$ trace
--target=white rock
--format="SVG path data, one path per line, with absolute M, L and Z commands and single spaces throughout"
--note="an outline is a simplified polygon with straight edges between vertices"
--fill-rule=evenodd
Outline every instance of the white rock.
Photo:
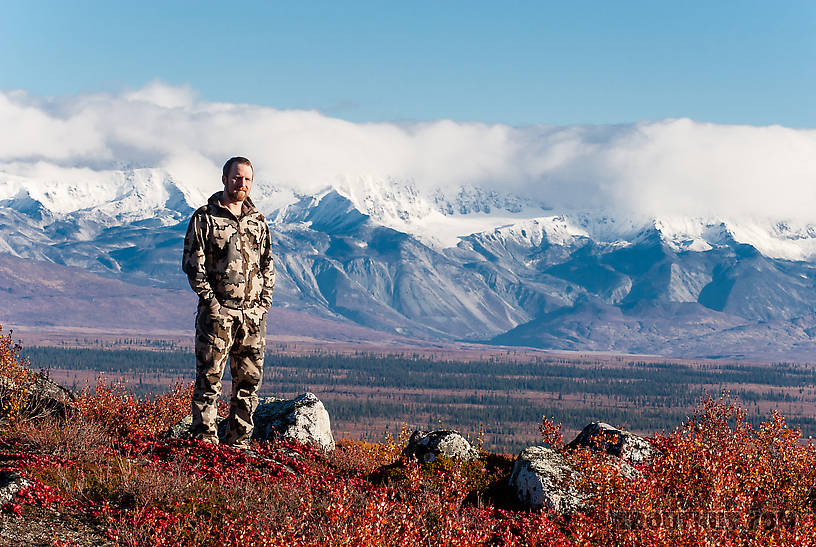
M 522 504 L 533 509 L 548 508 L 561 513 L 571 514 L 581 507 L 583 500 L 574 483 L 573 471 L 569 466 L 564 456 L 554 450 L 541 446 L 534 446 L 524 449 L 518 456 L 511 475 L 509 485 L 516 493 Z
M 13 502 L 19 492 L 23 489 L 31 485 L 30 481 L 24 478 L 16 472 L 10 469 L 2 469 L 0 472 L 0 506 Z
M 335 442 L 331 431 L 329 415 L 321 401 L 312 393 L 307 392 L 292 399 L 280 399 L 272 397 L 261 399 L 253 417 L 255 424 L 253 437 L 263 440 L 272 440 L 276 438 L 292 439 L 302 443 L 314 445 L 326 452 L 334 450 Z
M 416 457 L 419 462 L 426 463 L 433 462 L 440 453 L 452 458 L 471 460 L 477 459 L 479 455 L 469 442 L 456 431 L 444 430 L 438 430 L 429 432 L 416 430 L 412 434 L 403 453 L 405 457 Z

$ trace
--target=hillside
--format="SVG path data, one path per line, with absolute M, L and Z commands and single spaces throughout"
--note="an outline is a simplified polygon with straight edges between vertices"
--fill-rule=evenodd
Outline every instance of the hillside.
M 58 331 L 72 335 L 115 334 L 126 336 L 168 337 L 187 340 L 193 333 L 196 298 L 191 290 L 147 286 L 104 276 L 79 268 L 42 261 L 24 259 L 0 253 L 0 317 L 4 324 L 34 327 L 34 331 Z M 342 340 L 349 343 L 388 344 L 394 342 L 411 343 L 398 335 L 389 336 L 345 319 L 317 316 L 302 311 L 275 306 L 270 314 L 266 332 L 277 340 L 322 341 Z
M 471 462 L 441 457 L 425 465 L 400 456 L 406 435 L 379 443 L 340 440 L 337 449 L 327 454 L 290 441 L 253 443 L 253 454 L 163 436 L 165 431 L 187 413 L 190 386 L 179 386 L 156 397 L 136 398 L 124 388 L 99 384 L 95 392 L 83 392 L 60 414 L 33 388 L 36 380 L 7 335 L 0 338 L 1 385 L 0 444 L 2 509 L 0 539 L 20 545 L 613 545 L 810 544 L 816 535 L 813 495 L 816 478 L 816 448 L 774 412 L 755 430 L 728 398 L 703 400 L 694 416 L 671 432 L 652 435 L 646 440 L 660 452 L 634 467 L 602 452 L 566 447 L 556 424 L 543 419 L 541 443 L 553 449 L 573 470 L 568 483 L 583 502 L 577 511 L 525 510 L 507 484 L 515 457 L 482 452 Z

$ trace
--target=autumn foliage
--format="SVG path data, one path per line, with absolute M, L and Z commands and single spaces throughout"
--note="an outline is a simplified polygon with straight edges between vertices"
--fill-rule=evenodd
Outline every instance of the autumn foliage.
M 21 346 L 13 342 L 11 334 L 4 334 L 0 325 L 0 420 L 7 422 L 14 422 L 19 419 L 24 408 L 29 405 L 32 394 L 30 389 L 35 378 L 27 362 L 20 354 Z
M 656 434 L 648 440 L 661 452 L 650 463 L 628 468 L 619 459 L 586 450 L 566 451 L 558 424 L 542 421 L 542 442 L 563 452 L 576 471 L 572 477 L 586 498 L 583 509 L 572 515 L 523 510 L 507 487 L 513 456 L 483 453 L 478 461 L 464 463 L 442 457 L 428 465 L 399 459 L 405 436 L 376 443 L 343 440 L 330 456 L 296 443 L 260 443 L 253 455 L 218 446 L 162 437 L 162 433 L 188 413 L 190 386 L 180 385 L 157 397 L 135 397 L 125 386 L 102 382 L 79 397 L 75 412 L 61 418 L 26 419 L 20 412 L 3 414 L 0 432 L 0 462 L 27 478 L 31 484 L 3 509 L 7 518 L 23 518 L 32 511 L 54 509 L 82 520 L 98 535 L 121 545 L 647 545 L 804 545 L 816 543 L 816 489 L 816 449 L 775 412 L 756 429 L 728 396 L 703 399 L 695 415 L 672 432 Z M 1 343 L 3 374 L 27 376 L 17 367 L 28 368 L 6 336 Z M 56 530 L 53 543 L 65 545 Z
M 94 390 L 85 389 L 74 404 L 83 417 L 95 423 L 106 425 L 110 432 L 125 438 L 140 436 L 154 437 L 166 431 L 168 427 L 189 413 L 190 401 L 193 389 L 192 384 L 174 383 L 168 392 L 155 397 L 138 398 L 122 383 L 108 383 L 100 374 Z
M 579 544 L 638 545 L 808 545 L 816 543 L 816 522 L 813 505 L 816 500 L 816 448 L 809 442 L 803 442 L 799 431 L 787 426 L 781 414 L 774 412 L 757 430 L 747 422 L 745 413 L 725 394 L 718 399 L 707 397 L 702 401 L 694 417 L 671 433 L 654 435 L 650 442 L 663 453 L 650 464 L 640 467 L 637 480 L 623 478 L 621 462 L 578 451 L 571 455 L 575 466 L 582 473 L 581 488 L 590 495 L 589 508 L 570 522 L 571 540 Z

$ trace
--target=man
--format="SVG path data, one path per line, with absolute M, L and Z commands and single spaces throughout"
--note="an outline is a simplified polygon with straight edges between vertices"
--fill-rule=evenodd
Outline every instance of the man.
M 275 277 L 269 228 L 264 218 L 249 198 L 254 172 L 251 162 L 243 157 L 233 157 L 225 163 L 222 173 L 223 190 L 212 195 L 206 204 L 193 213 L 186 233 L 182 265 L 192 288 L 199 296 L 196 320 L 196 381 L 192 398 L 192 437 L 215 444 L 219 442 L 215 420 L 217 415 L 216 403 L 221 394 L 221 380 L 228 356 L 232 375 L 232 391 L 225 443 L 240 449 L 248 449 L 254 425 L 252 416 L 257 406 L 257 390 L 262 379 L 267 312 L 271 304 Z

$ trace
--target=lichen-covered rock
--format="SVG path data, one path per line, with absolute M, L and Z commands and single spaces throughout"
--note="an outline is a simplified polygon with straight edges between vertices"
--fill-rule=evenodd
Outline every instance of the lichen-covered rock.
M 548 508 L 562 514 L 572 514 L 581 507 L 584 499 L 577 489 L 574 482 L 574 472 L 570 467 L 563 455 L 556 451 L 542 446 L 533 446 L 525 449 L 520 453 L 515 463 L 509 482 L 510 488 L 515 491 L 519 500 L 524 506 L 534 509 Z
M 630 464 L 639 464 L 649 462 L 658 452 L 644 438 L 629 432 L 618 429 L 604 422 L 593 422 L 586 426 L 576 438 L 566 446 L 570 449 L 585 447 L 595 451 L 602 450 L 608 454 L 620 458 Z
M 465 438 L 455 431 L 447 430 L 426 431 L 416 430 L 411 435 L 407 445 L 403 452 L 403 456 L 407 458 L 415 457 L 420 463 L 427 463 L 435 461 L 438 455 L 443 454 L 448 457 L 466 460 L 473 460 L 479 457 L 478 453 Z
M 18 397 L 20 389 L 24 391 L 23 404 L 20 413 L 27 418 L 39 418 L 51 416 L 65 417 L 76 410 L 75 406 L 76 396 L 68 389 L 58 384 L 42 373 L 33 373 L 32 379 L 22 388 L 9 378 L 0 378 L 0 404 L 4 404 L 9 397 Z
M 74 410 L 74 404 L 76 400 L 75 394 L 70 390 L 53 381 L 45 375 L 40 373 L 34 373 L 35 377 L 34 383 L 31 389 L 34 395 L 47 403 L 52 402 L 61 409 L 69 406 L 69 410 Z
M 171 427 L 164 435 L 165 438 L 176 439 L 189 439 L 192 422 L 192 415 L 188 415 Z
M 10 469 L 0 469 L 0 507 L 13 501 L 19 491 L 31 485 L 31 483 L 16 472 Z
M 264 440 L 272 440 L 277 438 L 292 439 L 305 444 L 311 444 L 326 452 L 334 450 L 335 442 L 331 431 L 329 415 L 321 401 L 312 393 L 305 393 L 293 399 L 280 399 L 272 397 L 261 399 L 253 417 L 255 425 L 253 438 Z

